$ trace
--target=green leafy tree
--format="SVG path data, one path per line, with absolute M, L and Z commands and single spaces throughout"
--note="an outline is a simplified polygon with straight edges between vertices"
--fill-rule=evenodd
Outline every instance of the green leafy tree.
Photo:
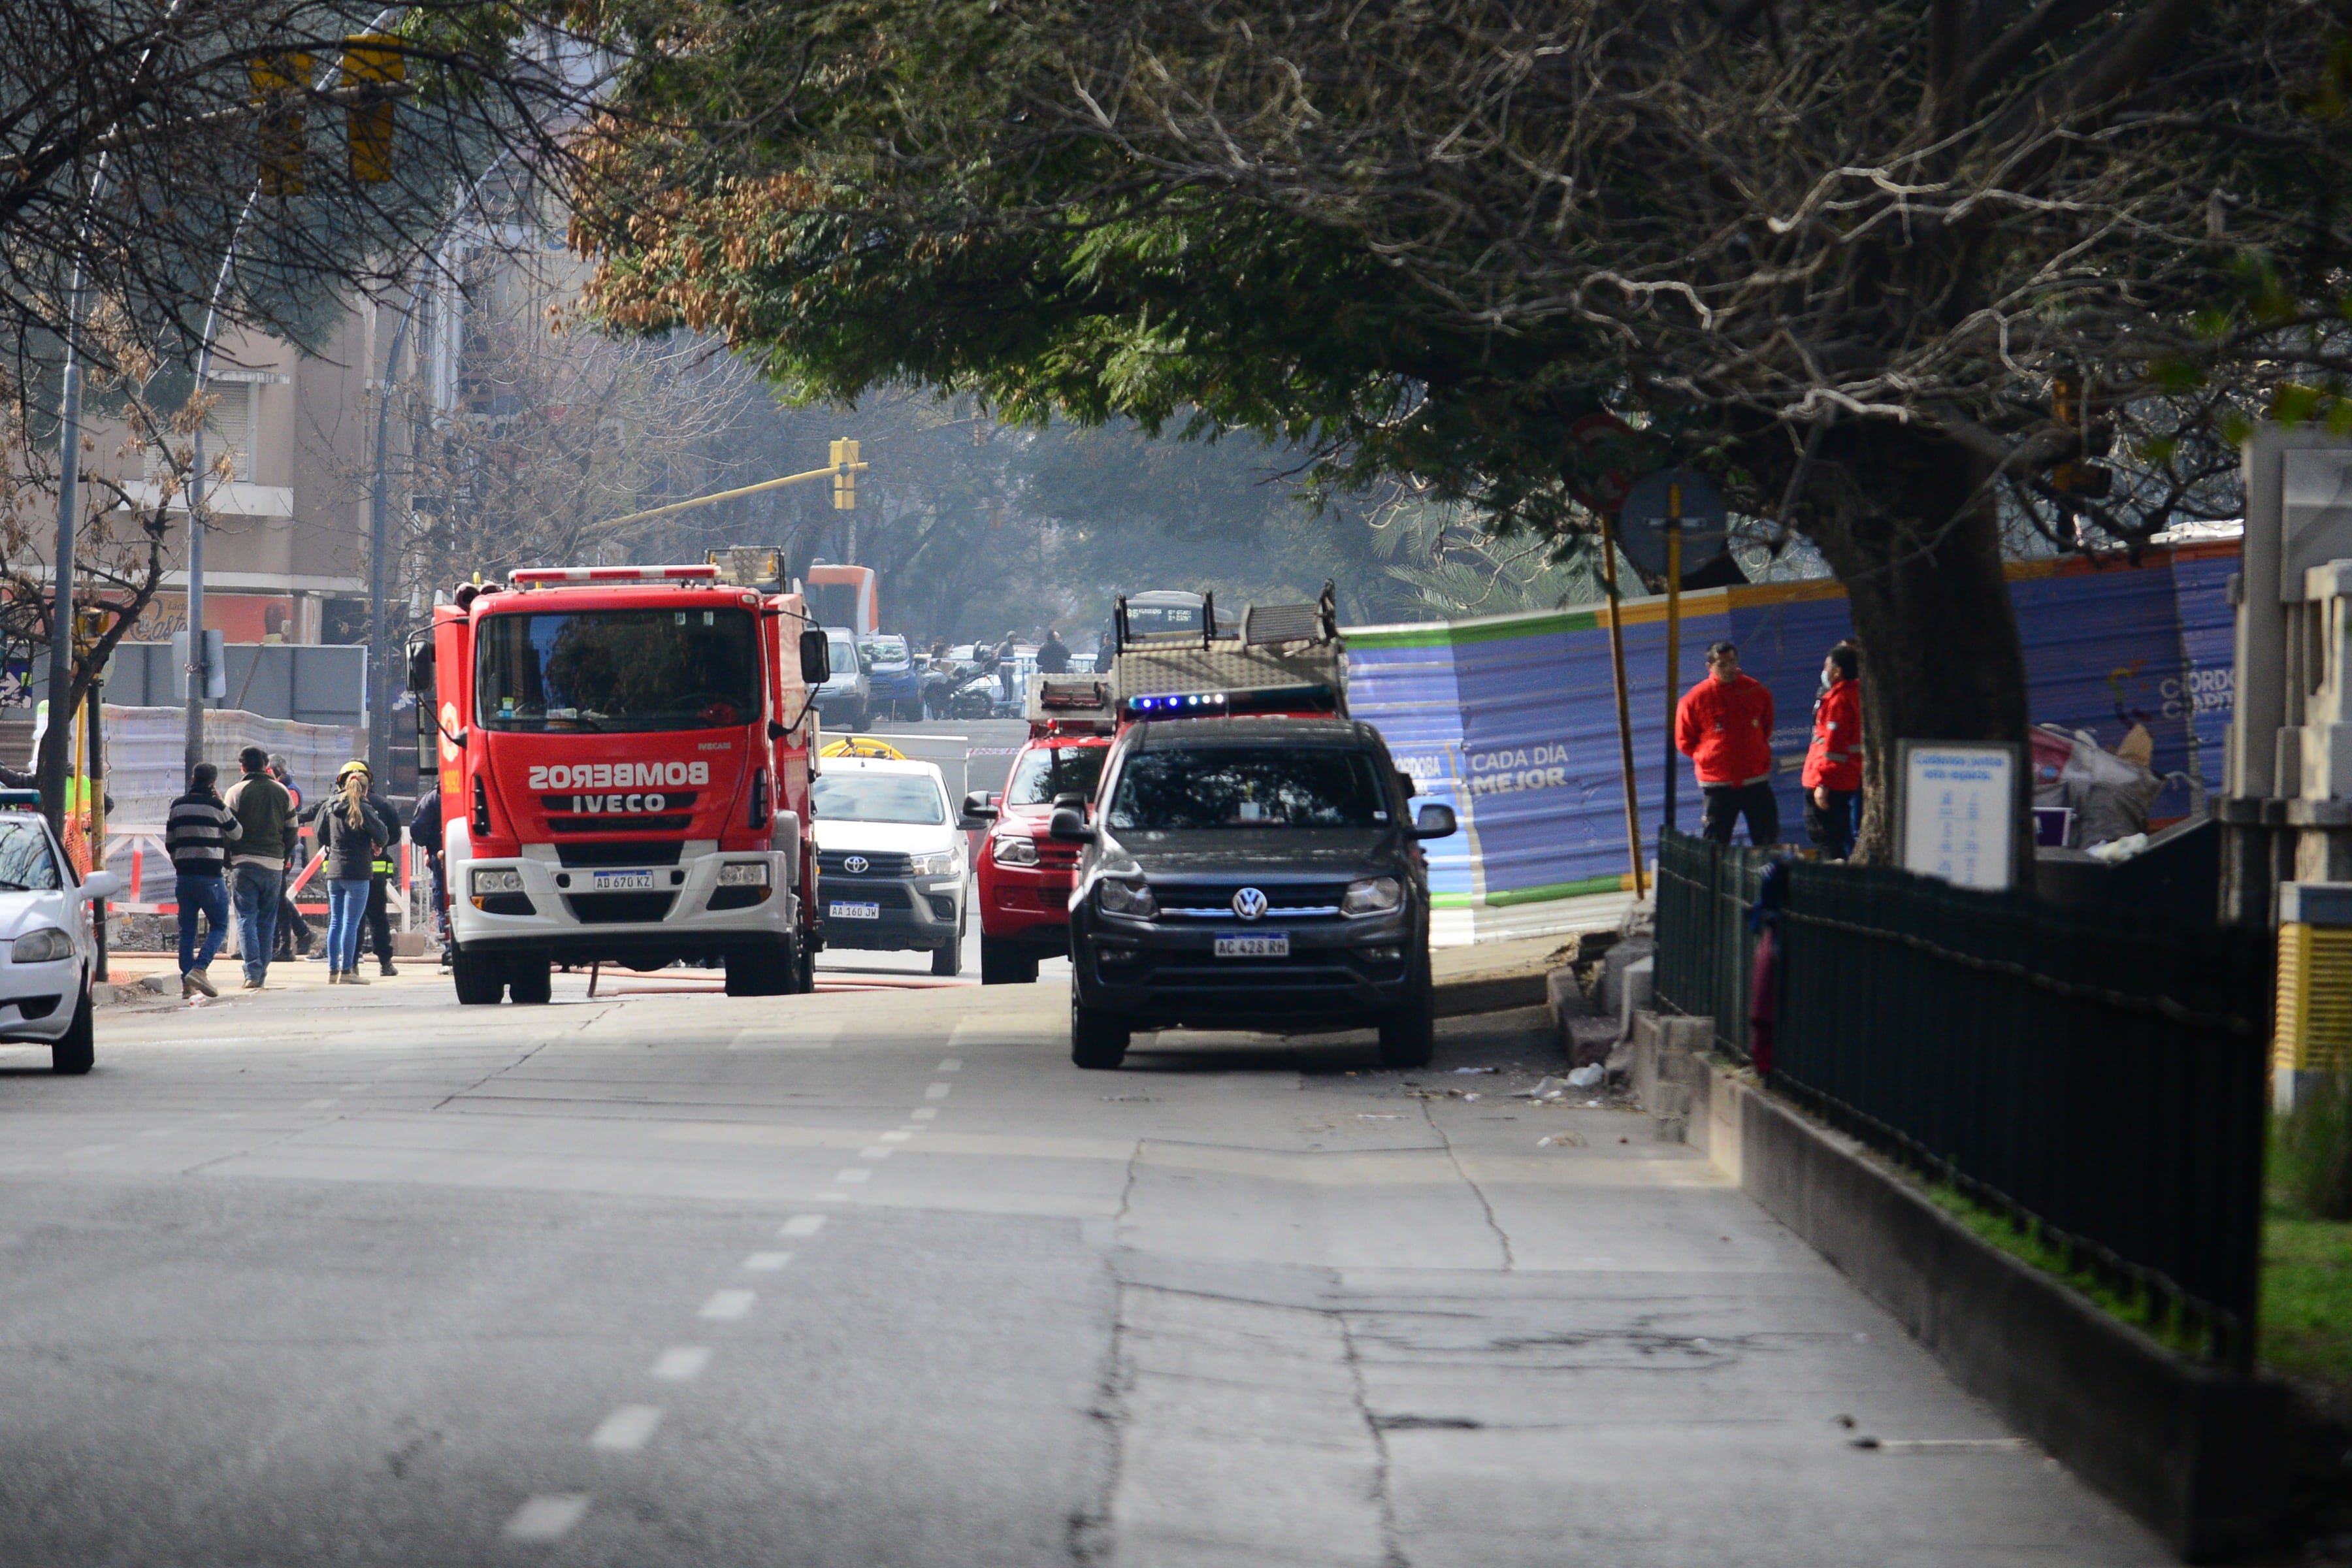
M 2346 33 L 2338 11 L 2300 0 L 1936 0 L 1829 5 L 1811 0 L 1392 0 L 1340 7 L 1278 0 L 998 0 L 984 8 L 878 0 L 614 0 L 608 26 L 665 45 L 622 83 L 576 238 L 602 260 L 598 307 L 625 327 L 707 324 L 823 396 L 906 377 L 971 391 L 1008 415 L 1244 427 L 1315 448 L 1328 483 L 1406 474 L 1507 521 L 1561 530 L 1597 473 L 1679 455 L 1714 468 L 1737 509 L 1801 531 L 1844 582 L 1869 658 L 1867 850 L 1886 850 L 1895 738 L 2018 739 L 2026 721 L 2024 667 L 2000 570 L 2000 494 L 2021 492 L 2075 537 L 2139 542 L 2184 510 L 2201 435 L 2275 403 L 2325 408 L 2344 372 Z M 1588 442 L 1583 417 L 1602 404 L 1649 418 L 1630 451 Z M 2099 500 L 2097 458 L 2138 470 Z

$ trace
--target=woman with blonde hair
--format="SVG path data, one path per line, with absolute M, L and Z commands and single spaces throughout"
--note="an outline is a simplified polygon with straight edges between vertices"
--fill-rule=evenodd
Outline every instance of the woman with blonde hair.
M 330 910 L 327 947 L 331 984 L 369 984 L 357 971 L 362 921 L 378 847 L 397 841 L 398 828 L 386 821 L 369 800 L 370 773 L 364 763 L 352 760 L 337 772 L 334 793 L 320 805 L 312 823 L 324 857 Z

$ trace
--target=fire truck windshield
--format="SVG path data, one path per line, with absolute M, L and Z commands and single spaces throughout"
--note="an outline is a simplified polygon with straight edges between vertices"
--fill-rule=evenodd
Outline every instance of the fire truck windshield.
M 726 727 L 748 723 L 761 712 L 756 631 L 751 615 L 731 608 L 676 608 L 497 614 L 483 617 L 478 640 L 476 716 L 478 725 L 490 731 L 544 732 L 664 731 Z

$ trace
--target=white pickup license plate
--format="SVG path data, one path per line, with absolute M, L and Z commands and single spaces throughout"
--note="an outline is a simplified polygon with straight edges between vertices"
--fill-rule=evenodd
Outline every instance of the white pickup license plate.
M 828 919 L 878 920 L 879 905 L 875 902 L 830 902 L 827 908 Z
M 1214 953 L 1218 958 L 1284 958 L 1289 956 L 1289 941 L 1286 933 L 1256 933 L 1248 935 L 1219 935 L 1214 940 Z
M 596 871 L 593 877 L 593 890 L 600 892 L 611 891 L 652 890 L 656 888 L 655 873 L 650 870 Z

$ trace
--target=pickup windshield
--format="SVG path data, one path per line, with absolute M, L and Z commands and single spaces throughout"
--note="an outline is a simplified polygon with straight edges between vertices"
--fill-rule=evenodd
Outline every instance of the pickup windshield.
M 506 731 L 641 731 L 728 727 L 749 723 L 761 712 L 756 631 L 751 615 L 730 607 L 499 614 L 483 618 L 478 643 L 476 722 L 487 730 Z
M 1130 757 L 1120 772 L 1107 820 L 1114 830 L 1156 831 L 1252 828 L 1370 828 L 1386 826 L 1390 817 L 1370 755 L 1361 752 L 1328 746 L 1291 748 L 1232 746 L 1143 752 Z
M 818 775 L 812 786 L 815 816 L 819 822 L 831 820 L 933 826 L 946 822 L 946 803 L 938 784 L 927 776 L 872 773 L 852 771 L 828 771 Z

